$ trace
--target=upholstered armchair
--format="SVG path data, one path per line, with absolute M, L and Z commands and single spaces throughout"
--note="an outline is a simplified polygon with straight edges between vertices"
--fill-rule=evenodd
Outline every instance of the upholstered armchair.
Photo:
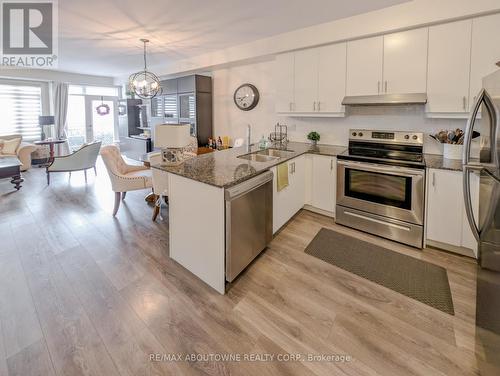
M 85 175 L 85 180 L 87 180 L 87 169 L 93 168 L 96 174 L 96 167 L 95 169 L 96 162 L 101 146 L 101 141 L 95 142 L 83 146 L 72 154 L 63 156 L 55 157 L 51 164 L 46 168 L 47 180 L 47 184 L 50 185 L 50 173 L 55 172 L 66 172 L 81 171 L 83 170 Z
M 151 188 L 152 184 L 151 172 L 148 167 L 142 166 L 130 165 L 125 162 L 122 157 L 119 148 L 114 145 L 108 145 L 101 148 L 101 155 L 109 175 L 113 191 L 115 192 L 115 200 L 113 214 L 115 217 L 120 205 L 120 200 L 125 200 L 126 192 L 130 191 Z
M 22 165 L 20 166 L 21 171 L 27 171 L 31 166 L 31 154 L 38 148 L 33 144 L 22 141 L 22 135 L 16 134 L 10 134 L 8 135 L 0 135 L 0 144 L 2 144 L 4 140 L 12 140 L 17 138 L 21 139 L 21 141 L 14 154 L 20 161 Z M 3 156 L 10 156 L 7 154 L 3 154 L 0 146 L 0 158 Z

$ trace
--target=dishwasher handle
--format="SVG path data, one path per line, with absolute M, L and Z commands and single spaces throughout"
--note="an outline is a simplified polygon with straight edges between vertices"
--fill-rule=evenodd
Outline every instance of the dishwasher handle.
M 243 195 L 248 192 L 257 188 L 267 183 L 273 179 L 273 174 L 271 171 L 267 171 L 253 178 L 247 180 L 239 184 L 229 188 L 225 189 L 225 201 L 231 201 Z

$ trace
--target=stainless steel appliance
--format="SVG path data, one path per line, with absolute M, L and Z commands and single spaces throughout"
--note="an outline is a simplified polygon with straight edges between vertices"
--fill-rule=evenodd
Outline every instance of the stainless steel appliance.
M 380 131 L 353 129 L 350 133 L 348 150 L 337 157 L 337 192 L 336 223 L 351 227 L 384 237 L 419 248 L 423 245 L 425 166 L 423 158 L 423 134 L 416 132 Z
M 267 171 L 255 177 L 235 186 L 225 190 L 225 219 L 226 237 L 225 241 L 226 263 L 226 280 L 232 282 L 268 244 L 272 239 L 272 228 L 273 218 L 272 214 L 273 202 L 272 180 L 273 172 Z
M 464 166 L 464 197 L 467 217 L 472 231 L 478 242 L 477 300 L 476 313 L 477 336 L 488 356 L 488 350 L 492 351 L 489 355 L 500 365 L 498 350 L 500 346 L 500 70 L 483 79 L 483 89 L 478 95 L 468 121 L 465 135 L 463 160 Z M 471 202 L 471 174 L 478 174 L 480 183 L 479 192 L 479 214 L 475 217 Z M 473 130 L 480 131 L 480 149 L 478 155 L 473 155 L 471 144 Z M 478 121 L 479 110 L 482 118 Z

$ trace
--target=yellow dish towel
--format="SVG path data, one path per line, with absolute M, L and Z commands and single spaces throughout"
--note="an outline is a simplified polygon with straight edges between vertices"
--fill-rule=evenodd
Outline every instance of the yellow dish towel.
M 277 166 L 277 190 L 278 192 L 285 188 L 289 185 L 288 172 L 288 163 L 285 162 Z

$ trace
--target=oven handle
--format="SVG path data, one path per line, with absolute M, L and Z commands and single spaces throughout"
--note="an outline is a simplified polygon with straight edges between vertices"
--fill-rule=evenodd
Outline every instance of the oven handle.
M 395 166 L 384 165 L 383 168 L 380 164 L 376 164 L 364 162 L 351 161 L 337 160 L 337 164 L 349 167 L 366 170 L 367 171 L 379 172 L 393 174 L 410 177 L 417 176 L 424 176 L 425 170 L 407 168 L 403 167 Z

